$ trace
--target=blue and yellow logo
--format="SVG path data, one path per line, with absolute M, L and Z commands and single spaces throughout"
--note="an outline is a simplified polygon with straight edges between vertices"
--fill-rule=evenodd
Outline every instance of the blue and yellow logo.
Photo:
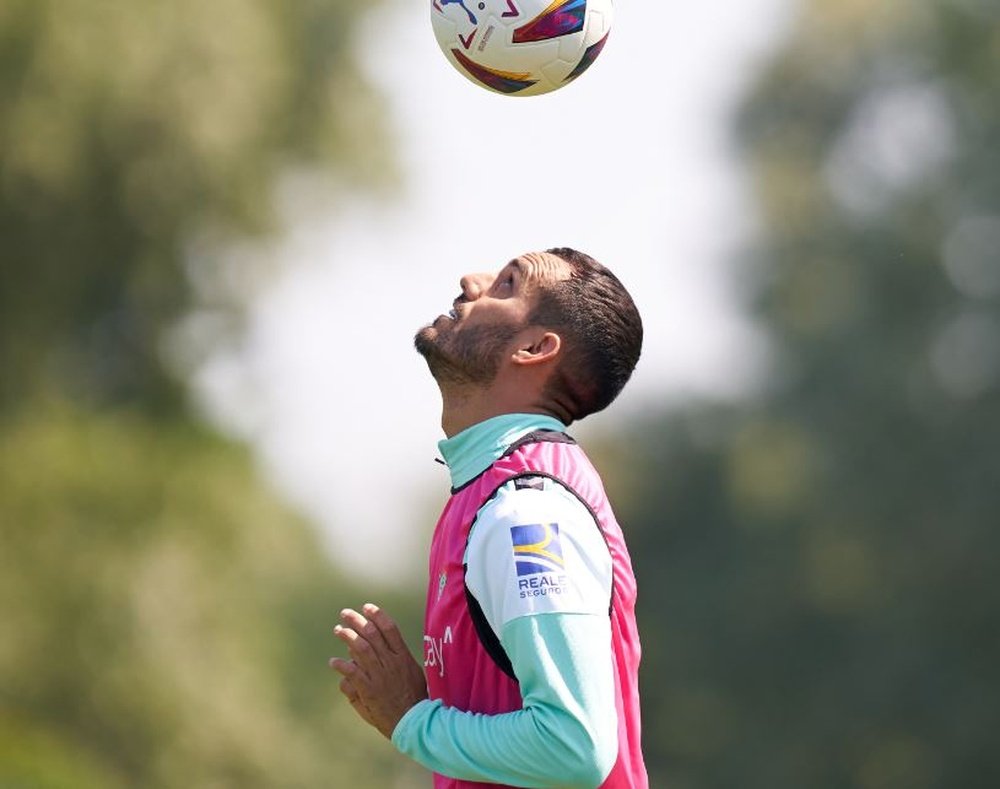
M 565 564 L 559 534 L 558 523 L 550 524 L 533 524 L 510 527 L 517 575 L 522 576 L 543 573 L 564 571 Z

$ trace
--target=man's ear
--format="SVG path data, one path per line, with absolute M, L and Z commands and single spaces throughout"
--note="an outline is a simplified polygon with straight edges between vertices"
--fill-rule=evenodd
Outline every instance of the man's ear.
M 519 365 L 535 365 L 552 361 L 557 358 L 561 350 L 561 337 L 556 333 L 549 331 L 525 335 L 512 356 L 512 361 Z

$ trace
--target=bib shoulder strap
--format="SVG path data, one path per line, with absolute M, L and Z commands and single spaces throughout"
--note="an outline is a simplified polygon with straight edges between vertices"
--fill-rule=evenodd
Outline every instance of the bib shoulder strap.
M 528 433 L 510 445 L 505 452 L 503 457 L 509 456 L 524 446 L 529 444 L 542 442 L 561 443 L 575 445 L 577 442 L 570 436 L 563 432 L 554 430 L 542 429 Z

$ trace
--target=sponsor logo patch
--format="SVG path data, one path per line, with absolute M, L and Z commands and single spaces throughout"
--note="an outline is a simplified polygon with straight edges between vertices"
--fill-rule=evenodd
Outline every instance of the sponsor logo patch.
M 531 524 L 511 527 L 510 530 L 517 575 L 520 577 L 544 573 L 562 572 L 565 568 L 562 547 L 560 541 L 558 523 L 549 524 Z

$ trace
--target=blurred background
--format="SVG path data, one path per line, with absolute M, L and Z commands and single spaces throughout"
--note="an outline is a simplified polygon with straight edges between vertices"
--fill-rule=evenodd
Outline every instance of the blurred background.
M 375 599 L 397 614 L 415 651 L 420 647 L 425 545 L 448 484 L 435 459 L 440 404 L 410 338 L 454 298 L 460 273 L 493 269 L 525 250 L 570 244 L 612 266 L 634 294 L 648 326 L 645 356 L 621 402 L 573 430 L 594 455 L 628 535 L 640 583 L 645 748 L 654 788 L 971 789 L 1000 786 L 1000 626 L 1000 9 L 993 0 L 734 0 L 724 7 L 668 7 L 621 0 L 610 45 L 585 77 L 557 94 L 522 101 L 481 92 L 452 71 L 435 47 L 426 5 L 415 0 L 219 0 L 213 1 L 3 0 L 0 15 L 0 784 L 5 789 L 423 788 L 429 780 L 353 717 L 326 666 L 338 609 Z

